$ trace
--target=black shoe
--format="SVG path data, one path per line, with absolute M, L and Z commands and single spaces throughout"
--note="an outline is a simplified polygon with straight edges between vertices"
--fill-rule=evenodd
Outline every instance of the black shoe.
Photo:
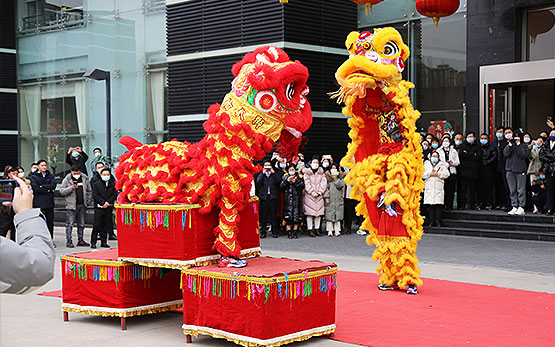
M 295 231 L 293 237 L 294 239 L 298 239 L 299 237 L 298 238 L 298 233 L 299 232 Z
M 480 206 L 476 206 L 475 208 L 478 212 L 479 210 L 480 212 L 481 208 Z
M 72 242 L 73 241 L 69 241 L 66 243 L 66 247 L 69 248 L 74 248 L 74 246 Z
M 546 214 L 549 215 L 554 215 L 555 211 L 551 209 L 547 211 Z
M 106 248 L 110 248 L 110 244 L 109 246 L 106 242 L 105 244 L 101 244 L 100 247 Z
M 79 240 L 77 244 L 78 248 L 79 247 L 83 246 L 86 247 L 90 246 L 90 244 L 83 240 Z
M 267 234 L 266 233 L 262 233 L 260 237 L 262 239 L 266 238 Z
M 315 237 L 316 236 L 313 230 L 309 230 L 309 237 Z
M 280 236 L 276 233 L 275 233 L 273 234 L 272 235 L 273 238 L 277 238 Z
M 95 243 L 93 243 L 92 245 L 91 243 L 91 248 L 94 249 L 98 248 L 97 247 Z
M 110 235 L 108 240 L 112 240 L 117 241 L 117 237 L 114 233 L 114 235 Z
M 349 228 L 346 232 L 347 235 L 350 235 L 352 233 L 350 229 Z
M 437 220 L 432 223 L 433 225 L 431 226 L 437 227 L 441 227 L 441 224 L 439 220 Z

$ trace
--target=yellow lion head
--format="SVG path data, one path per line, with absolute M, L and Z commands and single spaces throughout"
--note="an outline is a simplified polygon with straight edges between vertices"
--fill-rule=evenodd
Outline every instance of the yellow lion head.
M 340 96 L 340 101 L 343 101 L 346 96 L 351 95 L 360 97 L 364 97 L 367 88 L 375 89 L 378 86 L 401 80 L 401 74 L 405 67 L 405 62 L 408 58 L 410 54 L 409 48 L 403 41 L 401 36 L 397 30 L 388 27 L 381 29 L 374 29 L 373 33 L 368 31 L 362 32 L 351 32 L 348 36 L 345 43 L 350 55 L 348 60 L 343 63 L 338 69 L 336 73 L 336 78 L 342 89 L 336 96 Z

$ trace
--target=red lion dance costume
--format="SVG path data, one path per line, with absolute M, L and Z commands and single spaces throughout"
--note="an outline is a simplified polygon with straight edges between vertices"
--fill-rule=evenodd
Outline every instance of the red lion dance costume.
M 412 83 L 402 80 L 402 73 L 410 50 L 403 42 L 399 33 L 394 28 L 385 28 L 363 33 L 351 32 L 345 42 L 351 57 L 337 69 L 336 78 L 341 87 L 333 96 L 338 98 L 338 102 L 346 102 L 342 113 L 352 118 L 348 120 L 351 129 L 349 135 L 353 142 L 349 144 L 347 153 L 341 164 L 352 169 L 346 178 L 346 182 L 353 185 L 351 197 L 360 201 L 356 211 L 366 217 L 362 227 L 370 232 L 366 243 L 377 245 L 372 259 L 381 261 L 376 271 L 380 276 L 379 288 L 383 290 L 409 287 L 406 293 L 417 294 L 416 286 L 421 285 L 420 271 L 416 266 L 418 262 L 415 251 L 422 234 L 422 218 L 419 213 L 420 197 L 424 184 L 422 180 L 423 168 L 420 135 L 416 132 L 415 123 L 420 114 L 412 108 L 408 94 L 409 89 L 415 87 Z
M 241 212 L 249 199 L 249 193 L 253 179 L 253 174 L 261 170 L 260 166 L 253 165 L 252 160 L 261 160 L 279 139 L 278 150 L 285 156 L 295 155 L 301 142 L 302 133 L 308 129 L 312 122 L 311 109 L 306 97 L 309 91 L 306 85 L 309 70 L 298 61 L 291 61 L 286 53 L 278 48 L 266 46 L 245 55 L 243 59 L 232 67 L 234 78 L 231 91 L 225 96 L 221 105 L 215 104 L 208 109 L 209 119 L 203 124 L 207 134 L 200 142 L 192 144 L 175 140 L 153 145 L 144 145 L 129 137 L 124 137 L 119 141 L 130 150 L 121 156 L 120 165 L 116 170 L 117 188 L 122 191 L 117 201 L 121 203 L 177 203 L 202 204 L 201 212 L 207 213 L 214 207 L 219 208 L 219 224 L 214 230 L 216 237 L 214 248 L 224 257 L 239 258 L 241 250 L 237 240 L 237 226 Z

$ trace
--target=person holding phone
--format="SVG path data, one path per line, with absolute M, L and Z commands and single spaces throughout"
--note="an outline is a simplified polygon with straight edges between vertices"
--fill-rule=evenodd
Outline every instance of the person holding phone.
M 77 246 L 91 246 L 84 239 L 85 217 L 87 206 L 92 204 L 92 190 L 91 185 L 87 176 L 82 174 L 78 166 L 74 165 L 71 170 L 62 181 L 60 189 L 60 194 L 65 197 L 66 207 L 66 247 L 70 248 L 74 248 L 72 240 L 72 230 L 74 222 L 77 221 L 78 227 L 77 226 L 78 241 Z
M 71 167 L 77 165 L 82 173 L 88 176 L 87 168 L 86 167 L 86 163 L 89 157 L 79 146 L 74 147 L 70 147 L 66 156 L 66 163 Z
M 284 193 L 284 199 L 283 218 L 286 224 L 286 229 L 288 233 L 288 238 L 298 238 L 298 229 L 302 219 L 300 207 L 300 197 L 304 188 L 304 180 L 298 174 L 294 165 L 290 163 L 287 167 L 286 173 L 282 178 L 280 186 Z
M 42 159 L 37 162 L 38 166 L 38 171 L 34 173 L 30 176 L 31 186 L 34 196 L 33 203 L 33 207 L 40 208 L 46 219 L 46 221 L 52 240 L 54 235 L 54 192 L 56 188 L 56 181 L 54 176 L 48 171 L 46 160 Z
M 11 205 L 6 206 L 4 205 L 0 205 L 0 236 L 6 237 L 10 231 L 10 239 L 15 241 L 15 226 L 13 222 L 15 214 Z M 4 174 L 4 178 L 13 180 L 16 177 L 18 177 L 18 168 L 11 166 L 7 166 Z
M 512 128 L 505 128 L 505 137 L 508 142 L 507 146 L 503 149 L 503 155 L 506 159 L 505 166 L 508 188 L 509 186 L 510 200 L 512 208 L 508 213 L 510 215 L 524 215 L 525 213 L 524 209 L 526 202 L 526 179 L 527 165 L 526 161 L 530 152 L 528 145 L 521 141 L 521 133 L 517 132 L 513 133 Z
M 54 275 L 55 253 L 51 237 L 44 219 L 39 209 L 33 207 L 33 196 L 29 188 L 21 178 L 15 176 L 15 180 L 19 186 L 14 189 L 13 202 L 4 202 L 2 206 L 12 206 L 15 213 L 14 221 L 16 232 L 16 242 L 0 237 L 0 293 L 22 294 L 45 284 L 52 279 Z

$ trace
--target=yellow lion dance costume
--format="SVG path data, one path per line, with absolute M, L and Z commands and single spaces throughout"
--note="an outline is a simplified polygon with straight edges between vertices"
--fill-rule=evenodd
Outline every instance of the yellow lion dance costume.
M 415 251 L 422 234 L 422 218 L 419 213 L 420 197 L 424 184 L 422 179 L 423 169 L 420 135 L 416 131 L 415 122 L 421 114 L 413 109 L 408 94 L 409 89 L 415 87 L 412 83 L 402 80 L 402 73 L 410 50 L 403 42 L 399 33 L 394 28 L 383 28 L 368 32 L 351 32 L 347 37 L 346 46 L 350 54 L 349 59 L 340 66 L 335 75 L 341 89 L 331 95 L 346 104 L 342 112 L 351 119 L 347 120 L 351 130 L 349 134 L 352 141 L 348 146 L 348 151 L 340 164 L 351 169 L 345 181 L 353 186 L 351 198 L 358 200 L 357 213 L 365 217 L 362 228 L 369 231 L 366 243 L 377 246 L 372 258 L 381 262 L 376 271 L 380 276 L 380 290 L 408 288 L 407 293 L 416 294 L 416 287 L 422 284 Z

